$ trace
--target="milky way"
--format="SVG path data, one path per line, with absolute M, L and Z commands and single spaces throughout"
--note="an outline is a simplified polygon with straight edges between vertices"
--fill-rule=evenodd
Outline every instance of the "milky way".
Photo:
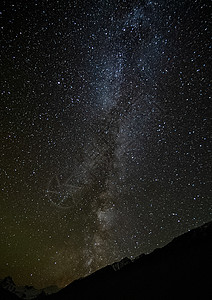
M 78 278 L 126 256 L 133 258 L 144 252 L 149 252 L 168 243 L 172 238 L 211 219 L 210 150 L 209 136 L 210 66 L 210 4 L 205 1 L 113 1 L 30 1 L 23 3 L 3 1 L 2 20 L 2 58 L 1 62 L 2 78 L 1 92 L 3 108 L 1 115 L 1 209 L 0 213 L 1 233 L 0 277 L 11 275 L 17 284 L 32 284 L 38 287 L 53 284 L 63 286 Z

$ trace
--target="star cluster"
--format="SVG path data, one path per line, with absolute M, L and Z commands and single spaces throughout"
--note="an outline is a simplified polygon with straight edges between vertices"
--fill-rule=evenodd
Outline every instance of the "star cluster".
M 211 44 L 210 3 L 205 0 L 185 1 L 146 0 L 120 1 L 103 0 L 87 1 L 65 1 L 3 1 L 1 33 L 1 149 L 1 182 L 0 215 L 1 233 L 0 277 L 11 276 L 17 284 L 26 284 L 41 287 L 54 284 L 62 287 L 74 280 L 126 256 L 133 258 L 142 253 L 147 253 L 166 244 L 174 237 L 211 219 L 210 103 L 211 99 L 210 69 L 211 65 Z

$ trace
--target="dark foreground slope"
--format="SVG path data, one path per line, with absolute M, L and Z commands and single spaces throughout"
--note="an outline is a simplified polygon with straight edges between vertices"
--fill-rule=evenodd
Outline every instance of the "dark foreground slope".
M 203 300 L 208 299 L 212 299 L 212 280 L 211 276 L 212 262 L 212 222 L 211 222 L 200 227 L 190 231 L 176 238 L 170 243 L 161 249 L 157 249 L 150 254 L 141 256 L 132 262 L 127 258 L 122 261 L 106 267 L 84 278 L 77 280 L 55 294 L 46 297 L 45 292 L 35 299 L 56 300 L 111 299 L 159 299 L 163 300 L 167 299 L 171 300 L 176 299 L 198 299 Z M 0 299 L 21 299 L 10 292 L 0 288 Z
M 48 300 L 67 299 L 73 300 L 78 299 L 168 299 L 212 299 L 212 280 L 211 276 L 212 260 L 212 222 L 190 231 L 176 238 L 170 243 L 161 249 L 157 249 L 150 254 L 141 256 L 133 262 L 126 264 L 121 268 L 116 265 L 108 266 L 87 277 L 74 282 L 59 292 L 47 298 Z
M 20 298 L 16 296 L 16 295 L 11 292 L 4 289 L 0 287 L 0 299 L 3 300 L 20 300 Z

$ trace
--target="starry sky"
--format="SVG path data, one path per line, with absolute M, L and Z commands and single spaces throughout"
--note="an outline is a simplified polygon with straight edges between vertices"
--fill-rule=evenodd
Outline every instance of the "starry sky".
M 211 95 L 210 75 L 211 67 L 211 31 L 210 16 L 211 2 L 203 0 L 154 0 L 97 0 L 93 1 L 61 0 L 40 0 L 17 1 L 4 0 L 1 12 L 1 103 L 0 120 L 1 148 L 0 231 L 0 278 L 10 275 L 18 285 L 33 285 L 38 288 L 53 285 L 63 286 L 104 266 L 127 256 L 133 258 L 142 253 L 148 253 L 164 245 L 180 234 L 211 220 L 212 215 L 211 188 L 210 107 Z

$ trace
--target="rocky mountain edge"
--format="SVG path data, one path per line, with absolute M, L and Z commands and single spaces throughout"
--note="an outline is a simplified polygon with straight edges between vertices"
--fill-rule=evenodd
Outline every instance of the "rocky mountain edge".
M 162 248 L 154 250 L 152 253 L 145 255 L 143 254 L 133 261 L 126 258 L 120 262 L 107 266 L 84 278 L 75 281 L 57 293 L 48 297 L 47 300 L 68 299 L 80 300 L 87 299 L 124 299 L 128 300 L 137 299 L 194 299 L 212 299 L 212 295 L 211 280 L 210 276 L 212 267 L 212 221 L 198 228 L 189 231 L 178 237 Z
M 52 286 L 42 289 L 36 289 L 32 286 L 16 286 L 16 285 L 10 276 L 9 276 L 0 281 L 0 288 L 3 288 L 4 290 L 9 292 L 17 296 L 22 299 L 28 299 L 26 300 L 35 299 L 40 295 L 49 295 L 55 293 L 59 291 L 59 288 L 56 286 Z
M 210 279 L 212 264 L 212 222 L 209 222 L 178 237 L 162 248 L 154 250 L 151 254 L 142 254 L 133 261 L 127 258 L 122 259 L 121 261 L 105 267 L 86 277 L 75 281 L 58 292 L 49 296 L 42 293 L 36 299 L 56 300 L 61 299 L 65 300 L 102 299 L 159 299 L 212 299 L 211 277 Z M 19 298 L 10 298 L 7 294 L 6 298 L 0 297 L 1 299 L 21 299 Z M 0 291 L 0 296 L 2 295 L 1 290 Z

